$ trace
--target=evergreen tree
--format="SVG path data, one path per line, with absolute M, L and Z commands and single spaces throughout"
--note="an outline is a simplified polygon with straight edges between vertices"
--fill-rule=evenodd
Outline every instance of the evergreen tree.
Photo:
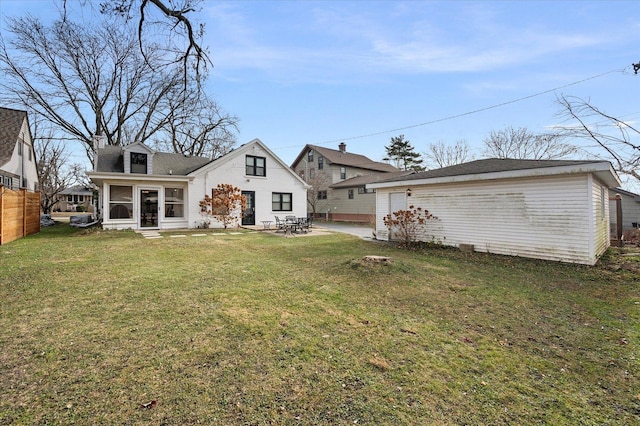
M 410 141 L 404 139 L 404 135 L 399 135 L 399 136 L 391 138 L 391 144 L 385 147 L 387 155 L 383 160 L 392 162 L 394 166 L 402 170 L 424 171 L 426 169 L 421 165 L 423 161 L 420 154 L 415 152 L 413 147 L 410 143 Z

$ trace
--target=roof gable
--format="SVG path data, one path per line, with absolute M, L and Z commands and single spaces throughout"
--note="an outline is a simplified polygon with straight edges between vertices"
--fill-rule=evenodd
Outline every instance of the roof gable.
M 214 168 L 219 166 L 224 163 L 232 160 L 238 156 L 246 155 L 250 153 L 253 147 L 258 147 L 262 150 L 267 153 L 270 158 L 274 160 L 285 170 L 289 172 L 292 176 L 306 187 L 307 185 L 305 181 L 301 178 L 285 163 L 274 153 L 259 139 L 256 138 L 245 144 L 210 162 L 210 164 L 205 164 L 189 173 L 189 174 L 194 175 L 201 173 L 205 173 Z
M 17 110 L 8 108 L 0 107 L 0 166 L 5 164 L 11 160 L 16 144 L 20 136 L 20 132 L 22 128 L 24 121 L 27 120 L 27 115 L 26 111 Z
M 399 170 L 395 167 L 386 163 L 374 161 L 363 155 L 350 153 L 345 151 L 336 150 L 313 145 L 306 145 L 292 164 L 292 169 L 300 162 L 310 149 L 312 149 L 320 155 L 322 155 L 329 163 L 345 166 L 380 172 L 395 172 Z

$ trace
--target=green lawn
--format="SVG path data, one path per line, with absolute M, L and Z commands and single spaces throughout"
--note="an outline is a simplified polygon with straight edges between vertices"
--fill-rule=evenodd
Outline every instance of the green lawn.
M 410 251 L 341 234 L 292 238 L 256 233 L 147 240 L 132 232 L 78 231 L 62 225 L 0 247 L 0 424 L 303 424 L 493 424 L 636 424 L 640 419 L 640 290 L 639 257 L 627 256 L 625 267 L 610 267 L 619 255 L 610 253 L 604 265 L 589 267 L 432 248 Z M 361 260 L 364 255 L 392 256 L 392 264 L 369 264 Z

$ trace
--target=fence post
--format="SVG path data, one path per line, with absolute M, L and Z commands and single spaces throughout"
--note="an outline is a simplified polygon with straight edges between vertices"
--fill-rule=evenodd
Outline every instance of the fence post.
M 22 198 L 22 217 L 23 221 L 22 230 L 22 237 L 26 236 L 27 234 L 27 193 L 25 188 L 21 188 L 20 190 Z

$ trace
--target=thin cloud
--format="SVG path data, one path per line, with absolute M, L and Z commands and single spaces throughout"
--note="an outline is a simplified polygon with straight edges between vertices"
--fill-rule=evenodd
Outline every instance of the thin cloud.
M 368 80 L 387 76 L 455 72 L 484 72 L 539 63 L 547 58 L 565 54 L 574 50 L 606 45 L 614 35 L 602 36 L 590 29 L 588 33 L 567 33 L 545 27 L 544 23 L 535 23 L 523 28 L 519 23 L 503 22 L 501 16 L 490 8 L 476 5 L 450 21 L 444 30 L 442 22 L 437 21 L 441 16 L 430 17 L 424 7 L 415 9 L 402 4 L 394 8 L 385 3 L 374 11 L 365 10 L 352 4 L 330 3 L 310 9 L 304 4 L 288 3 L 290 16 L 285 21 L 291 25 L 272 25 L 269 20 L 282 21 L 281 16 L 263 15 L 258 21 L 252 10 L 243 3 L 222 4 L 206 8 L 210 22 L 208 30 L 215 29 L 209 36 L 208 44 L 212 46 L 212 55 L 224 73 L 232 75 L 239 70 L 258 70 L 268 79 L 285 82 L 315 82 Z

